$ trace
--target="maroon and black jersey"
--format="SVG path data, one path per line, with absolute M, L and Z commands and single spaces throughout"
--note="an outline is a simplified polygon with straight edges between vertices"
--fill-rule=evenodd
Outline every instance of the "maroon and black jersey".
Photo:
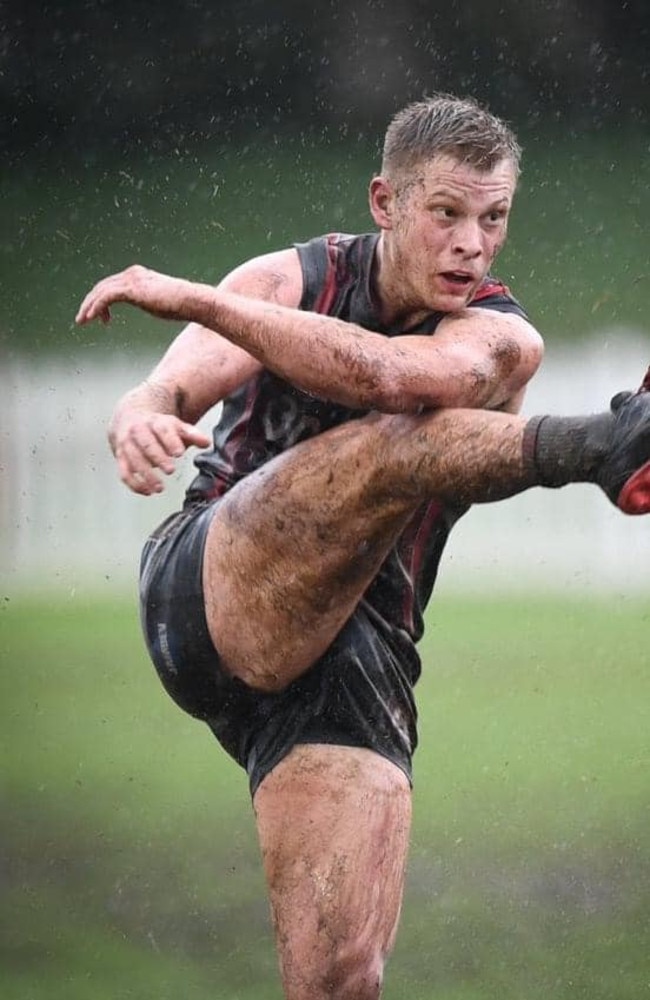
M 187 491 L 187 502 L 220 497 L 240 479 L 294 445 L 342 423 L 363 416 L 367 411 L 346 407 L 311 396 L 265 369 L 226 398 L 213 435 L 213 449 L 195 458 L 198 473 Z M 371 288 L 371 275 L 379 234 L 347 235 L 337 233 L 321 236 L 296 246 L 303 270 L 304 286 L 300 309 L 334 316 L 391 337 L 415 333 L 433 335 L 445 313 L 431 313 L 423 322 L 407 330 L 382 326 L 375 310 Z M 436 501 L 424 504 L 399 539 L 367 593 L 366 601 L 392 627 L 403 629 L 417 642 L 422 633 L 422 614 L 433 588 L 440 557 L 451 527 L 463 511 L 446 508 Z M 498 279 L 488 276 L 470 305 L 525 315 L 520 305 Z

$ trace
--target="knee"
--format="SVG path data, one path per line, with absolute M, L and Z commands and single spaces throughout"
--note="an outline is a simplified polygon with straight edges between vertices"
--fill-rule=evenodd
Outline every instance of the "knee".
M 292 677 L 287 678 L 283 676 L 280 670 L 275 670 L 271 664 L 262 669 L 257 668 L 249 669 L 244 667 L 237 670 L 232 670 L 233 675 L 237 677 L 251 690 L 259 694 L 278 694 L 288 687 L 294 678 Z
M 384 960 L 382 953 L 378 948 L 365 945 L 360 942 L 348 942 L 333 947 L 332 952 L 324 962 L 319 972 L 319 988 L 314 991 L 314 996 L 339 1000 L 379 1000 L 381 993 L 383 980 Z
M 310 665 L 301 661 L 295 662 L 287 657 L 276 661 L 272 656 L 256 657 L 254 663 L 238 662 L 221 654 L 222 661 L 230 674 L 236 677 L 256 693 L 263 694 L 279 694 L 298 678 L 303 675 Z

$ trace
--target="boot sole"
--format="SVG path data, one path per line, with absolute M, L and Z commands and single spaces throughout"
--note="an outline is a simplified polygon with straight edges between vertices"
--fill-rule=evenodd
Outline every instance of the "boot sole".
M 631 515 L 640 515 L 650 513 L 650 461 L 648 461 L 630 477 L 624 485 L 617 499 L 617 505 L 622 512 Z

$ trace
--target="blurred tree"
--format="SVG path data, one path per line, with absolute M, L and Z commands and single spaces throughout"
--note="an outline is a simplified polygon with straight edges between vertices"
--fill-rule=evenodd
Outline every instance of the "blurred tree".
M 89 0 L 26 6 L 19 0 L 4 0 L 0 17 L 0 104 L 3 143 L 7 152 L 21 153 L 58 144 L 136 146 L 142 139 L 177 142 L 184 137 L 287 125 L 376 131 L 396 105 L 436 89 L 471 92 L 517 122 L 559 118 L 581 126 L 600 127 L 624 119 L 648 122 L 650 7 L 645 0 L 487 0 L 472 5 L 455 0 L 329 0 L 312 7 L 297 0 L 270 4 L 264 0 L 222 0 L 217 4 L 193 0 Z

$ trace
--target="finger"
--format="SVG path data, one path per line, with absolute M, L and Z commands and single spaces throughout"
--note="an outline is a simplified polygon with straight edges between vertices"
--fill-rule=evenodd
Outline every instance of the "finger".
M 137 494 L 146 496 L 156 494 L 162 492 L 164 487 L 162 482 L 153 469 L 145 467 L 141 469 L 133 467 L 125 456 L 122 453 L 117 459 L 119 475 L 122 482 L 133 492 Z
M 176 420 L 171 421 L 169 417 L 165 417 L 152 424 L 152 430 L 165 454 L 174 458 L 178 458 L 182 456 L 186 449 L 187 445 L 182 432 L 183 422 Z
M 166 445 L 157 435 L 154 428 L 136 428 L 132 433 L 131 441 L 134 451 L 132 465 L 140 471 L 145 471 L 150 467 L 156 468 L 170 475 L 175 470 L 174 452 L 170 453 Z M 182 446 L 178 454 L 183 454 Z
M 211 438 L 191 424 L 178 420 L 171 421 L 166 417 L 157 422 L 152 424 L 152 428 L 167 453 L 179 458 L 189 446 L 208 447 L 211 443 Z
M 102 298 L 93 298 L 84 302 L 80 308 L 75 318 L 76 325 L 82 325 L 88 323 L 98 318 L 105 324 L 109 323 L 111 318 L 110 308 Z
M 87 297 L 80 306 L 75 317 L 75 323 L 78 325 L 82 325 L 89 322 L 94 318 L 93 311 L 93 298 Z
M 115 453 L 121 480 L 131 489 L 139 493 L 148 494 L 161 491 L 163 487 L 158 470 L 168 473 L 174 469 L 172 460 L 166 455 L 167 468 L 162 468 L 159 459 L 159 446 L 152 446 L 146 451 L 140 443 L 133 439 L 127 439 L 119 444 L 115 449 Z
M 156 477 L 153 477 L 151 474 L 147 475 L 137 472 L 133 472 L 125 482 L 132 491 L 140 495 L 148 496 L 161 493 L 164 488 L 162 481 Z
M 212 442 L 211 437 L 207 435 L 191 424 L 183 423 L 180 429 L 180 433 L 186 446 L 192 445 L 200 447 L 208 447 Z
M 123 289 L 122 274 L 107 277 L 96 283 L 90 291 L 84 298 L 77 312 L 75 320 L 78 324 L 85 324 L 99 317 L 103 322 L 110 322 L 110 306 L 123 297 Z
M 79 324 L 83 324 L 93 318 L 93 310 L 98 300 L 99 294 L 99 290 L 101 283 L 98 283 L 87 293 L 78 309 L 75 320 Z
M 152 468 L 138 469 L 133 467 L 127 463 L 118 461 L 119 472 L 121 481 L 132 491 L 141 495 L 152 495 L 162 492 L 164 487 L 161 479 Z

